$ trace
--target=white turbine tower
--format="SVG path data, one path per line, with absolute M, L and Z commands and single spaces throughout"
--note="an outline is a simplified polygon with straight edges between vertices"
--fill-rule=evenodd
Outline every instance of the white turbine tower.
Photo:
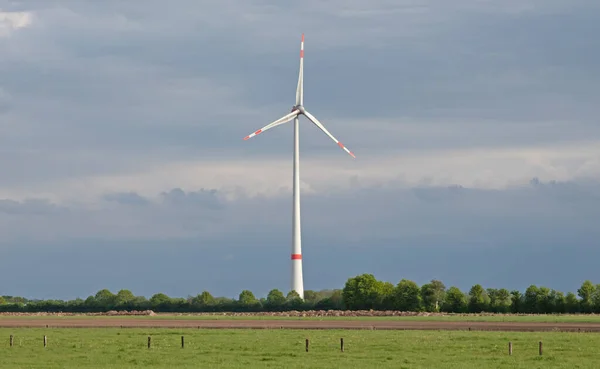
M 304 34 L 302 34 L 300 54 L 300 60 L 299 75 L 296 94 L 296 102 L 290 113 L 254 132 L 243 139 L 246 140 L 274 127 L 288 122 L 294 119 L 294 140 L 293 163 L 293 184 L 292 249 L 291 259 L 292 261 L 292 291 L 296 291 L 303 300 L 304 294 L 302 264 L 301 239 L 300 204 L 299 157 L 299 115 L 303 115 L 336 143 L 341 148 L 353 157 L 356 157 L 325 128 L 321 122 L 307 111 L 303 105 L 303 68 L 304 46 Z

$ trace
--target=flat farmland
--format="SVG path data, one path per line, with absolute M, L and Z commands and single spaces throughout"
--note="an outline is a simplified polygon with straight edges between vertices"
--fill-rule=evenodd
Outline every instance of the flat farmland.
M 206 329 L 122 328 L 68 329 L 34 328 L 0 328 L 1 368 L 196 368 L 200 367 L 219 368 L 384 368 L 447 368 L 451 369 L 466 368 L 520 368 L 524 369 L 541 368 L 596 368 L 600 358 L 600 334 L 545 332 L 421 331 L 364 330 L 300 330 Z M 508 354 L 508 341 L 513 344 L 513 355 Z M 539 341 L 543 341 L 543 354 L 539 355 Z M 340 338 L 344 338 L 344 352 L 341 351 Z M 13 347 L 9 346 L 9 335 L 13 335 Z M 306 339 L 309 339 L 309 351 L 305 350 Z M 43 336 L 47 336 L 47 348 L 43 344 Z M 181 336 L 184 336 L 185 346 L 181 347 Z M 148 349 L 148 336 L 152 338 Z
M 0 315 L 0 327 L 29 328 L 118 328 L 176 328 L 253 329 L 350 329 L 377 330 L 471 330 L 494 331 L 555 331 L 578 332 L 600 332 L 600 318 L 596 315 L 545 315 L 523 316 L 498 315 L 480 316 L 475 315 L 445 316 L 408 316 L 404 317 L 394 316 L 372 317 L 297 317 L 248 315 L 238 316 L 199 314 L 160 314 L 152 316 L 110 316 L 70 315 L 48 314 L 50 315 Z

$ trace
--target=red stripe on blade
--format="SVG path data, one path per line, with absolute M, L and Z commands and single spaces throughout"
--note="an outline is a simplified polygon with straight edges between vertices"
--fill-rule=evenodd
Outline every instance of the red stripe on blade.
M 292 254 L 291 257 L 292 260 L 302 260 L 302 255 L 300 254 Z
M 257 135 L 261 133 L 262 131 L 263 130 L 258 130 L 254 133 Z

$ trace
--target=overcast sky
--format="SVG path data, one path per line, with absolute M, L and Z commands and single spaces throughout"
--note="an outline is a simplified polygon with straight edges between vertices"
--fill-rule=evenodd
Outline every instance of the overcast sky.
M 241 138 L 290 111 L 295 99 L 301 33 L 305 33 L 305 107 L 357 156 L 353 160 L 307 120 L 301 117 L 302 221 L 305 289 L 342 288 L 348 277 L 367 272 L 395 284 L 404 277 L 422 284 L 434 278 L 467 290 L 476 282 L 488 287 L 525 289 L 531 283 L 573 292 L 586 278 L 600 284 L 597 261 L 600 256 L 600 103 L 600 4 L 595 0 L 521 0 L 487 1 L 403 0 L 283 2 L 271 0 L 165 1 L 67 0 L 0 1 L 0 293 L 38 298 L 84 298 L 102 288 L 127 288 L 141 296 L 161 292 L 174 296 L 194 295 L 206 289 L 216 295 L 236 297 L 243 288 L 264 296 L 272 288 L 290 290 L 292 147 L 292 124 L 283 125 L 245 142 Z

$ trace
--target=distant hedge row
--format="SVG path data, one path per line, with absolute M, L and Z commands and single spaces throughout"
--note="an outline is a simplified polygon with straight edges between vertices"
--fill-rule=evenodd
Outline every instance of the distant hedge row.
M 479 284 L 472 286 L 469 291 L 465 292 L 454 286 L 447 288 L 441 281 L 435 280 L 421 286 L 412 281 L 403 279 L 397 284 L 377 280 L 372 274 L 364 274 L 348 279 L 343 289 L 316 291 L 307 290 L 303 300 L 293 291 L 285 295 L 277 289 L 271 290 L 265 298 L 256 298 L 252 292 L 247 290 L 242 291 L 237 299 L 214 297 L 207 291 L 185 298 L 174 298 L 161 293 L 155 294 L 149 299 L 142 296 L 135 296 L 130 290 L 121 290 L 115 294 L 106 289 L 101 290 L 86 299 L 64 300 L 29 300 L 21 297 L 5 296 L 0 297 L 0 312 L 104 312 L 112 310 L 152 310 L 156 312 L 243 312 L 305 310 L 362 310 L 366 309 L 463 313 L 469 312 L 532 313 L 600 313 L 600 286 L 588 281 L 583 282 L 576 294 L 572 292 L 565 293 L 549 288 L 532 285 L 523 292 L 513 290 L 489 288 L 485 289 Z

